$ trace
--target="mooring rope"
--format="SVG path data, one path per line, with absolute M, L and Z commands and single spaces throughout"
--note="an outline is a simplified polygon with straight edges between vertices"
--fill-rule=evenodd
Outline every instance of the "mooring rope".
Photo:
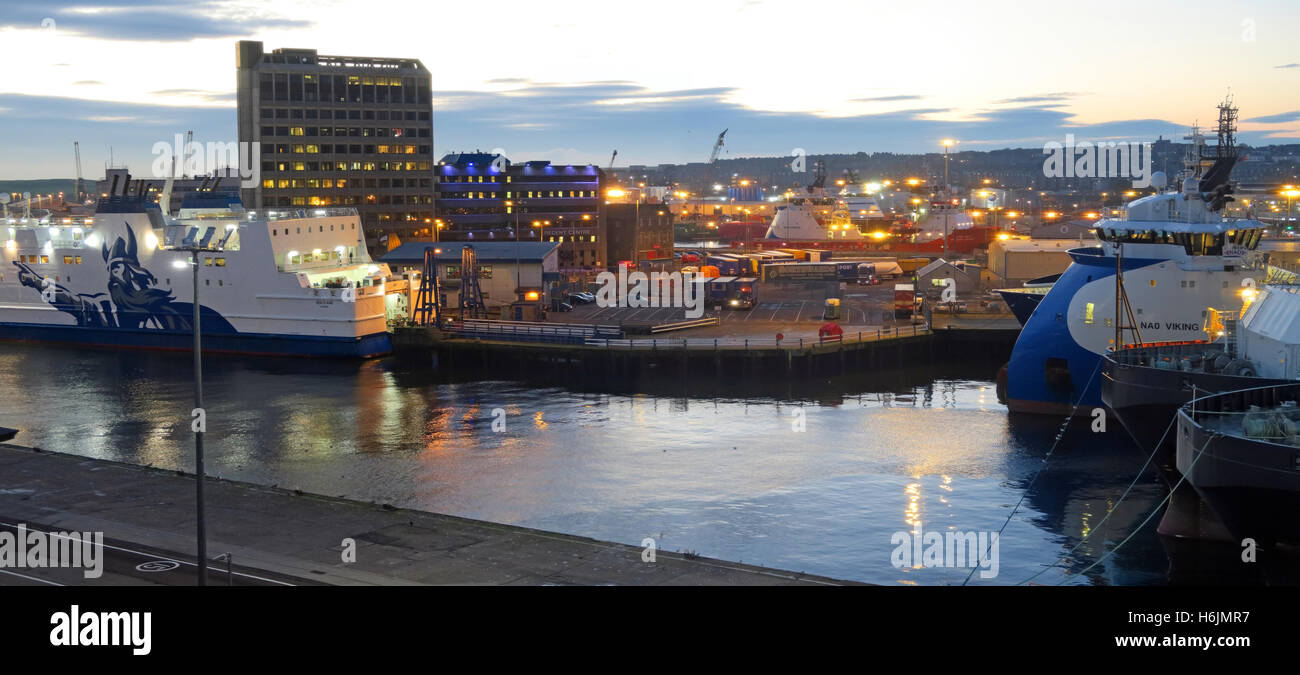
M 1195 465 L 1203 455 L 1210 442 L 1223 435 L 1216 432 L 1210 435 L 1197 453 L 1192 462 L 1188 467 L 1187 471 L 1183 472 L 1179 480 L 1170 490 L 1166 496 L 1129 535 L 1119 542 L 1116 546 L 1090 565 L 1077 573 L 1066 572 L 1067 576 L 1075 576 L 1084 574 L 1117 552 L 1139 532 L 1140 532 L 1155 514 L 1159 512 L 1185 480 Z M 1062 585 L 1066 579 L 1063 579 L 1055 585 Z
M 1053 443 L 1016 503 L 997 533 L 999 539 L 1022 504 L 1063 438 L 1068 427 L 1078 410 L 1085 396 L 1101 367 L 1102 359 L 1098 358 L 1095 368 L 1080 395 L 1059 428 Z M 967 585 L 979 567 L 978 564 L 972 567 L 966 578 L 962 582 L 963 586 Z M 977 561 L 981 562 L 988 559 L 988 554 L 992 544 L 985 548 Z
M 1026 584 L 1069 558 L 1086 542 L 1092 534 L 1100 530 L 1105 523 L 1129 494 L 1145 472 L 1158 453 L 1160 448 L 1177 418 L 1177 410 L 1175 412 L 1161 437 L 1144 464 L 1134 477 L 1121 496 L 1109 509 L 1104 518 L 1086 534 L 1082 537 L 1078 543 L 1060 558 L 1036 573 L 1016 584 L 1021 585 Z

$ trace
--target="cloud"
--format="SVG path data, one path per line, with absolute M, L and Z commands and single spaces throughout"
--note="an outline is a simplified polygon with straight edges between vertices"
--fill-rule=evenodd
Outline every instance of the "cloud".
M 100 166 L 109 159 L 111 146 L 115 163 L 126 163 L 135 173 L 149 171 L 153 144 L 159 141 L 171 142 L 175 134 L 195 129 L 196 140 L 230 142 L 236 140 L 236 120 L 232 108 L 159 106 L 153 103 L 119 103 L 74 98 L 0 94 L 0 108 L 5 108 L 5 124 L 0 126 L 0 145 L 6 146 L 6 161 L 0 165 L 0 177 L 20 178 L 62 177 L 72 175 L 73 166 L 62 158 L 74 141 L 79 141 L 88 177 L 99 177 Z
M 570 85 L 529 84 L 503 92 L 435 91 L 435 144 L 439 152 L 455 148 L 506 147 L 511 157 L 546 158 L 542 153 L 559 145 L 582 154 L 582 161 L 605 163 L 612 148 L 618 148 L 620 160 L 634 164 L 704 162 L 719 131 L 729 127 L 724 157 L 783 156 L 797 146 L 810 153 L 851 152 L 925 152 L 935 150 L 936 138 L 960 138 L 964 148 L 984 150 L 1011 147 L 1040 147 L 1047 140 L 1063 140 L 1067 132 L 1079 138 L 1153 140 L 1158 136 L 1173 137 L 1185 132 L 1185 125 L 1154 119 L 1125 120 L 1083 126 L 1058 105 L 991 106 L 957 122 L 934 117 L 955 112 L 947 107 L 914 107 L 873 114 L 835 116 L 749 109 L 733 101 L 735 91 L 724 87 L 659 91 L 624 82 L 605 82 Z M 1056 93 L 1033 97 L 1058 100 L 1073 94 Z
M 1290 64 L 1278 65 L 1274 67 L 1277 69 L 1283 69 L 1300 68 L 1300 63 L 1288 63 Z
M 152 91 L 148 94 L 163 97 L 178 97 L 195 98 L 212 103 L 234 103 L 236 99 L 235 92 L 225 92 L 180 88 L 172 88 Z
M 55 31 L 102 39 L 159 42 L 186 41 L 197 38 L 223 38 L 244 37 L 259 30 L 278 29 L 298 29 L 310 27 L 312 22 L 249 9 L 246 5 L 238 5 L 230 0 L 18 0 L 6 3 L 5 11 L 0 17 L 0 28 L 42 30 L 48 25 Z
M 734 102 L 734 91 L 726 88 L 655 90 L 623 82 L 598 82 L 562 85 L 530 82 L 501 93 L 461 90 L 434 92 L 435 153 L 468 148 L 505 148 L 511 158 L 605 164 L 613 148 L 618 148 L 620 162 L 638 164 L 705 162 L 720 130 L 729 129 L 723 158 L 787 156 L 793 147 L 812 154 L 865 152 L 938 153 L 937 138 L 959 138 L 961 149 L 1040 148 L 1045 141 L 1063 141 L 1067 132 L 1080 140 L 1155 140 L 1157 136 L 1180 139 L 1187 125 L 1158 119 L 1132 119 L 1085 125 L 1057 105 L 988 106 L 958 121 L 937 116 L 955 112 L 945 107 L 915 107 L 872 114 L 838 116 L 751 109 Z M 79 139 L 88 168 L 107 158 L 110 143 L 116 160 L 139 172 L 148 171 L 153 143 L 193 128 L 199 140 L 235 141 L 236 114 L 232 106 L 159 106 L 157 102 L 117 103 L 79 99 L 0 94 L 7 124 L 0 126 L 0 145 L 8 149 L 0 177 L 25 178 L 68 175 L 63 146 Z M 205 90 L 159 89 L 154 96 L 230 96 Z M 1267 144 L 1265 132 L 1241 132 L 1241 142 Z M 1300 120 L 1300 111 L 1275 117 Z
M 1270 124 L 1286 123 L 1300 120 L 1300 110 L 1297 110 L 1252 118 L 1245 120 L 1247 122 Z
M 889 102 L 911 100 L 918 100 L 924 98 L 922 95 L 889 95 L 883 96 L 850 99 L 854 102 Z
M 80 80 L 73 82 L 73 85 L 103 85 L 104 82 L 97 80 Z
M 993 103 L 998 104 L 1037 103 L 1060 102 L 1067 101 L 1078 96 L 1080 94 L 1069 92 L 1057 92 L 1047 94 L 1017 97 L 998 100 Z

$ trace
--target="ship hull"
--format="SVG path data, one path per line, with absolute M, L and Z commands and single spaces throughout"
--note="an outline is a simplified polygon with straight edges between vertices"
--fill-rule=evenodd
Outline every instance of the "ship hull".
M 1034 311 L 1046 294 L 1029 292 L 1013 289 L 999 289 L 998 292 L 1021 326 L 1025 325 Z
M 1133 439 L 1146 453 L 1157 452 L 1156 460 L 1163 469 L 1173 468 L 1176 440 L 1172 423 L 1179 407 L 1198 396 L 1249 388 L 1285 383 L 1284 380 L 1162 369 L 1153 367 L 1122 364 L 1108 354 L 1102 364 L 1102 400 Z
M 1237 540 L 1250 538 L 1266 547 L 1280 540 L 1294 542 L 1300 540 L 1300 522 L 1293 516 L 1300 508 L 1300 466 L 1295 447 L 1228 434 L 1223 435 L 1192 421 L 1184 411 L 1178 418 L 1177 467 Z M 1266 395 L 1270 390 L 1258 390 Z M 1243 396 L 1251 396 L 1249 389 Z
M 392 353 L 391 337 L 385 332 L 355 337 L 311 336 L 284 334 L 232 333 L 201 333 L 203 353 L 213 353 L 320 358 L 372 358 Z M 47 324 L 9 323 L 0 322 L 0 341 L 121 349 L 168 351 L 193 351 L 193 332 L 150 329 L 94 328 Z
M 1116 259 L 1093 248 L 1069 250 L 1073 263 L 1045 295 L 1021 331 L 1008 364 L 1006 379 L 1006 402 L 1011 412 L 1088 416 L 1103 405 L 1100 381 L 1101 355 L 1114 344 L 1115 290 Z M 1144 342 L 1190 341 L 1202 338 L 1205 307 L 1239 307 L 1241 302 L 1236 292 L 1247 275 L 1234 263 L 1200 260 L 1197 268 L 1184 268 L 1179 261 L 1168 258 L 1124 257 L 1125 286 Z

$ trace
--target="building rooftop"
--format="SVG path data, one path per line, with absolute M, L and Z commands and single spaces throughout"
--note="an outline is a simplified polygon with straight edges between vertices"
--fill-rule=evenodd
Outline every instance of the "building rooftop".
M 463 166 L 471 164 L 487 166 L 491 164 L 494 160 L 502 155 L 494 153 L 486 153 L 485 152 L 458 152 L 446 154 L 439 160 L 439 164 L 457 166 Z M 509 166 L 509 160 L 505 159 L 506 165 Z
M 519 262 L 538 263 L 560 247 L 558 242 L 499 242 L 411 242 L 403 244 L 381 256 L 379 262 L 394 264 L 423 264 L 426 248 L 438 248 L 442 250 L 436 257 L 439 262 L 457 262 L 461 260 L 463 246 L 472 246 L 479 262 L 507 263 Z

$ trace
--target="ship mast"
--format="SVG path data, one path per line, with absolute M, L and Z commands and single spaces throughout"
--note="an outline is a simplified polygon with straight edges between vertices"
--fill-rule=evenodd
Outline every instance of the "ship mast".
M 1115 316 L 1114 321 L 1115 326 L 1114 351 L 1124 348 L 1124 331 L 1129 330 L 1135 338 L 1135 345 L 1140 346 L 1144 344 L 1124 285 L 1122 264 L 1123 254 L 1123 243 L 1116 242 Z

